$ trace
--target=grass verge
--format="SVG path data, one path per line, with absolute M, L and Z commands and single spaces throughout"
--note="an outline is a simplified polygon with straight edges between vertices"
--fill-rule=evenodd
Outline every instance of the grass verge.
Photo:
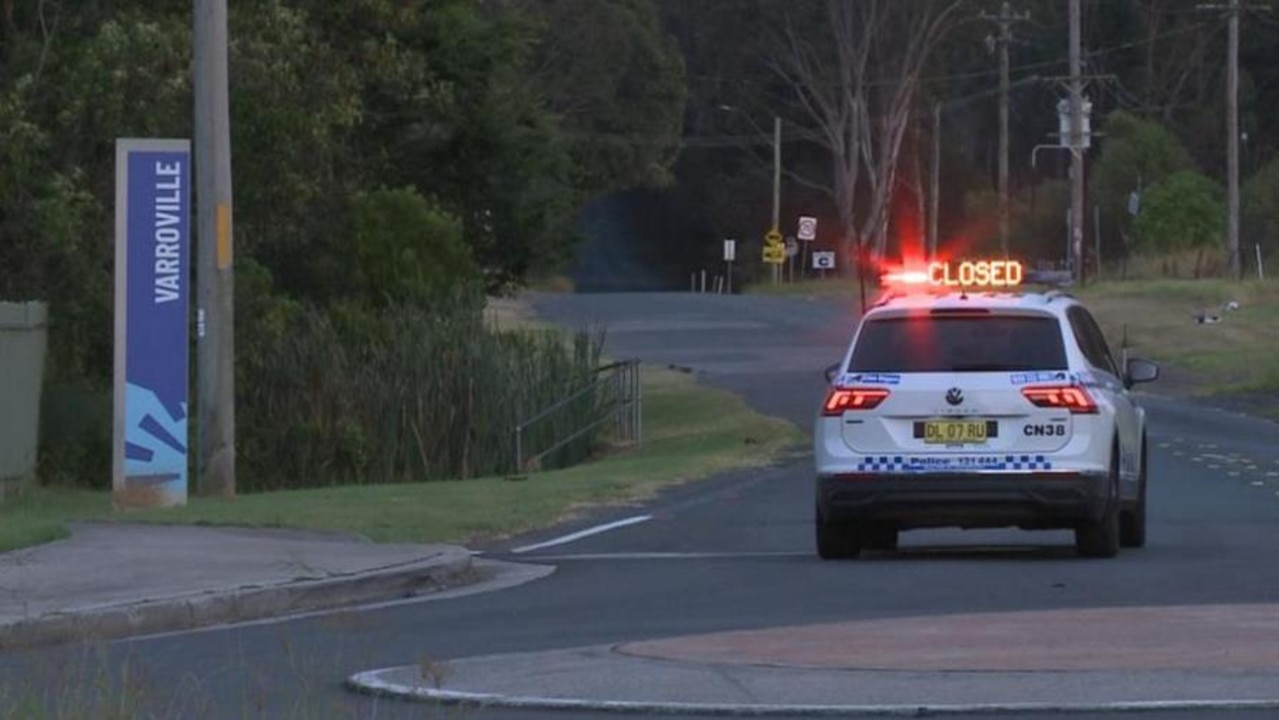
M 154 523 L 296 528 L 360 533 L 378 542 L 464 542 L 512 535 L 564 520 L 587 507 L 632 502 L 647 498 L 663 487 L 705 477 L 727 469 L 768 465 L 803 440 L 802 432 L 784 421 L 759 415 L 733 394 L 699 385 L 689 376 L 660 368 L 643 369 L 644 405 L 644 447 L 618 451 L 591 462 L 562 470 L 531 475 L 520 482 L 497 477 L 470 480 L 388 485 L 357 485 L 243 495 L 231 501 L 196 497 L 186 507 L 112 514 L 108 493 L 43 487 L 0 509 L 0 552 L 65 537 L 68 520 L 99 519 Z
M 861 295 L 857 278 L 832 277 L 804 279 L 794 282 L 788 282 L 775 285 L 766 281 L 746 286 L 745 294 L 779 297 L 840 298 L 857 298 Z M 868 281 L 866 291 L 868 299 L 873 299 L 878 292 L 874 283 Z
M 1169 365 L 1170 388 L 1201 395 L 1258 391 L 1279 393 L 1279 358 L 1275 354 L 1275 338 L 1279 338 L 1279 282 L 1207 280 L 1160 280 L 1129 282 L 1102 282 L 1083 289 L 1075 293 L 1093 312 L 1117 351 L 1127 328 L 1127 340 L 1131 355 L 1148 357 Z M 1199 314 L 1220 318 L 1220 322 L 1201 324 L 1195 321 Z M 1231 302 L 1238 303 L 1238 309 L 1232 310 L 1222 307 Z
M 1143 356 L 1164 364 L 1164 378 L 1150 388 L 1152 392 L 1181 395 L 1211 396 L 1241 410 L 1279 418 L 1279 358 L 1275 352 L 1275 339 L 1279 337 L 1279 281 L 1200 279 L 1104 281 L 1070 291 L 1093 311 L 1117 354 L 1126 336 L 1131 356 Z M 855 279 L 827 278 L 773 286 L 767 284 L 752 286 L 746 292 L 759 295 L 820 298 L 857 298 L 859 291 Z M 1220 317 L 1220 322 L 1200 324 L 1194 319 L 1199 315 Z M 878 296 L 878 289 L 867 288 L 868 299 Z M 1223 307 L 1232 301 L 1239 304 L 1234 311 Z

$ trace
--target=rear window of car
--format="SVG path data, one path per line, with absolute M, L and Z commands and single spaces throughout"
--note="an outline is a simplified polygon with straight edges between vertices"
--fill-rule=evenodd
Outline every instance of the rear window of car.
M 961 315 L 924 315 L 867 320 L 858 337 L 849 368 L 849 372 L 986 372 L 1066 369 L 1067 361 L 1059 322 L 1055 317 L 1019 316 L 988 314 L 965 314 Z

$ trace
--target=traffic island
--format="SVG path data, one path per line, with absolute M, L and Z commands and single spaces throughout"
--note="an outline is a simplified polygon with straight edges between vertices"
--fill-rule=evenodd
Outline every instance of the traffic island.
M 903 716 L 976 714 L 1206 710 L 1279 710 L 1279 661 L 1272 650 L 1279 641 L 1279 604 L 1079 609 L 886 619 L 707 634 L 625 644 L 458 659 L 425 667 L 405 666 L 359 673 L 348 679 L 348 687 L 363 693 L 444 704 L 534 709 L 761 716 Z

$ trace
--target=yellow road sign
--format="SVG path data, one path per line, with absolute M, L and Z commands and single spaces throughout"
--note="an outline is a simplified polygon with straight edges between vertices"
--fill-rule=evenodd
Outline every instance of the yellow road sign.
M 783 237 L 778 229 L 774 228 L 766 234 L 765 239 L 766 244 L 773 245 L 781 244 L 783 241 Z
M 779 243 L 769 243 L 764 246 L 763 251 L 763 262 L 780 265 L 784 263 L 786 258 L 785 246 Z

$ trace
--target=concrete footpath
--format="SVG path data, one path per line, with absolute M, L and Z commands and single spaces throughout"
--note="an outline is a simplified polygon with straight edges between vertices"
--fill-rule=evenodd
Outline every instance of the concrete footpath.
M 361 692 L 430 702 L 547 710 L 579 710 L 720 715 L 906 716 L 962 714 L 1097 712 L 1232 709 L 1279 710 L 1279 604 L 1091 609 L 981 614 L 850 622 L 721 633 L 564 650 L 460 659 L 429 668 L 407 666 L 362 672 L 348 679 L 348 686 Z
M 87 523 L 74 525 L 70 539 L 0 555 L 0 648 L 114 638 L 187 629 L 414 596 L 474 580 L 471 553 L 455 546 L 376 544 L 358 536 L 282 530 Z

